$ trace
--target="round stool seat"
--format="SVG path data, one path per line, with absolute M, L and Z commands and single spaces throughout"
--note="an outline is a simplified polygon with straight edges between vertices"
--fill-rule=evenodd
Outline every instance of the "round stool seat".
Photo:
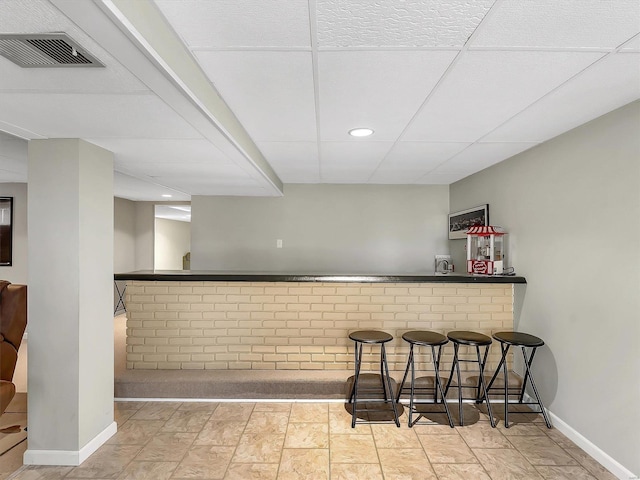
M 410 331 L 403 334 L 402 338 L 409 343 L 418 345 L 429 346 L 435 346 L 447 344 L 449 340 L 443 335 L 436 332 L 428 331 Z
M 475 346 L 482 346 L 491 344 L 492 342 L 491 338 L 483 334 L 477 332 L 467 331 L 452 331 L 447 334 L 447 337 L 453 342 L 459 344 Z
M 389 342 L 393 339 L 392 335 L 382 331 L 372 330 L 365 330 L 361 331 L 352 332 L 349 336 L 350 339 L 357 342 L 371 344 L 377 344 Z
M 535 347 L 539 347 L 544 345 L 544 341 L 538 337 L 530 334 L 518 332 L 504 331 L 506 332 L 498 332 L 493 334 L 493 338 L 503 343 L 516 346 Z

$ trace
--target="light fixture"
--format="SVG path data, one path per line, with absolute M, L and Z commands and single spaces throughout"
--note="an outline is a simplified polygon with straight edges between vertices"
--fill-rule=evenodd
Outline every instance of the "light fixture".
M 359 137 L 366 137 L 371 135 L 374 133 L 373 129 L 367 128 L 354 128 L 348 132 L 350 136 Z
M 162 197 L 166 198 L 170 198 L 173 196 L 170 194 L 162 194 Z

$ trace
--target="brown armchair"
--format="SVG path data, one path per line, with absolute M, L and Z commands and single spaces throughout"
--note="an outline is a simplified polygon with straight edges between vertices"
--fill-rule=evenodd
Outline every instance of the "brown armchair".
M 0 281 L 0 415 L 3 413 L 15 395 L 15 386 L 12 381 L 17 361 L 19 349 L 27 323 L 27 287 L 23 285 L 13 285 L 6 281 Z

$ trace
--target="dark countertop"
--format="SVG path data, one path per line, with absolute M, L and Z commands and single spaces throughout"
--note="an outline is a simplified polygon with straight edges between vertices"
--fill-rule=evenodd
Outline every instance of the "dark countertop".
M 421 283 L 425 282 L 442 283 L 493 283 L 522 284 L 526 283 L 526 279 L 520 276 L 449 274 L 436 274 L 432 273 L 416 274 L 348 274 L 314 273 L 260 272 L 188 271 L 143 270 L 131 272 L 114 274 L 114 280 L 163 281 L 215 281 L 238 282 L 329 282 L 352 283 Z

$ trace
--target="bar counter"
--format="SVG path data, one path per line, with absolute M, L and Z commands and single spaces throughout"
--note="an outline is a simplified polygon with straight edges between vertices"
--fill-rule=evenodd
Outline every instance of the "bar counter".
M 334 274 L 183 271 L 139 271 L 115 274 L 115 280 L 126 280 L 127 338 L 127 369 L 185 370 L 333 370 L 348 371 L 353 369 L 353 346 L 347 337 L 351 331 L 377 328 L 395 336 L 387 351 L 391 370 L 400 371 L 404 369 L 408 349 L 401 337 L 404 332 L 415 329 L 433 330 L 443 333 L 453 330 L 472 330 L 488 334 L 513 328 L 514 285 L 527 283 L 525 278 L 516 276 L 486 276 L 451 274 Z M 378 357 L 365 355 L 363 367 L 375 370 Z M 489 359 L 488 369 L 499 361 L 500 349 L 493 349 Z M 452 358 L 452 349 L 445 349 L 443 368 Z

